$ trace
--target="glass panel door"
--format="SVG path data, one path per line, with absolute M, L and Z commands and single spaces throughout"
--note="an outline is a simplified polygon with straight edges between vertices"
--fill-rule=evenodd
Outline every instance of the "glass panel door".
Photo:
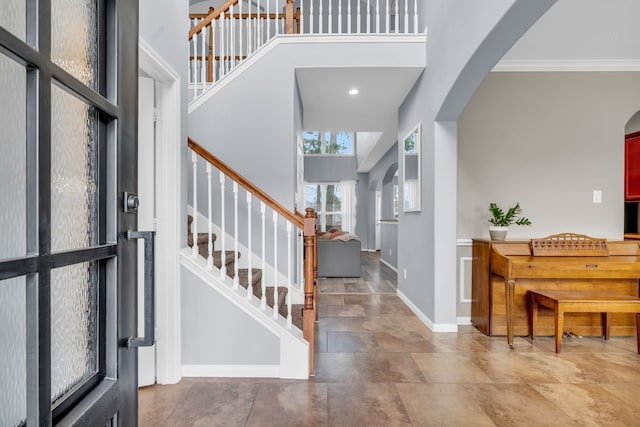
M 136 192 L 137 32 L 137 0 L 1 0 L 0 5 L 0 204 L 0 316 L 0 412 L 0 425 L 135 425 L 137 421 L 136 349 L 128 346 L 128 338 L 136 336 L 136 240 L 126 239 L 128 230 L 136 230 L 136 212 L 124 211 L 123 192 Z

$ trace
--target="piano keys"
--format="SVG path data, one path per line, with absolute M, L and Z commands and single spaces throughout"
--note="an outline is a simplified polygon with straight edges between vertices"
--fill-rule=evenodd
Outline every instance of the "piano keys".
M 640 261 L 640 245 L 638 241 L 606 241 L 605 250 L 585 251 L 581 252 L 565 242 L 555 246 L 552 255 L 534 255 L 531 241 L 492 241 L 481 239 L 473 239 L 472 292 L 472 323 L 483 333 L 493 336 L 506 335 L 508 344 L 512 346 L 514 336 L 527 336 L 529 332 L 529 317 L 527 312 L 526 293 L 528 289 L 551 290 L 601 290 L 639 297 Z M 602 321 L 599 313 L 568 313 L 565 317 L 565 330 L 584 336 L 598 336 L 602 334 Z M 611 336 L 635 335 L 635 318 L 632 314 L 614 313 L 612 317 Z M 545 310 L 540 312 L 537 329 L 539 335 L 554 335 L 553 314 Z M 547 237 L 552 240 L 558 236 L 581 236 L 565 234 Z

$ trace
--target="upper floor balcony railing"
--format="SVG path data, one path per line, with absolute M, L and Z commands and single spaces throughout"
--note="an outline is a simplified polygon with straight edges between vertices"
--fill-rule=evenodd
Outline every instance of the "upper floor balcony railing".
M 418 18 L 418 0 L 304 0 L 300 1 L 286 0 L 228 0 L 217 9 L 211 8 L 208 14 L 190 14 L 191 28 L 189 34 L 190 51 L 189 66 L 189 82 L 195 98 L 210 86 L 228 73 L 275 36 L 286 34 L 410 34 L 420 32 Z

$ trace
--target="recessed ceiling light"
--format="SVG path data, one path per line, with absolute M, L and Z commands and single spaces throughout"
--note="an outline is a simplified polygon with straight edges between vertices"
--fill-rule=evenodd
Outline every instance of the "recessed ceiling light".
M 348 93 L 351 95 L 357 95 L 359 92 L 359 90 L 355 88 L 351 89 L 350 89 Z

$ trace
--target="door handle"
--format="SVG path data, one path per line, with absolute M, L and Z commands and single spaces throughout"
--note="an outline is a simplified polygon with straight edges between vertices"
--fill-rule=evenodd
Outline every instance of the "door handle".
M 144 337 L 130 337 L 127 341 L 128 348 L 137 347 L 146 347 L 154 345 L 155 341 L 155 324 L 154 291 L 154 231 L 133 231 L 129 230 L 127 233 L 127 239 L 144 239 Z

